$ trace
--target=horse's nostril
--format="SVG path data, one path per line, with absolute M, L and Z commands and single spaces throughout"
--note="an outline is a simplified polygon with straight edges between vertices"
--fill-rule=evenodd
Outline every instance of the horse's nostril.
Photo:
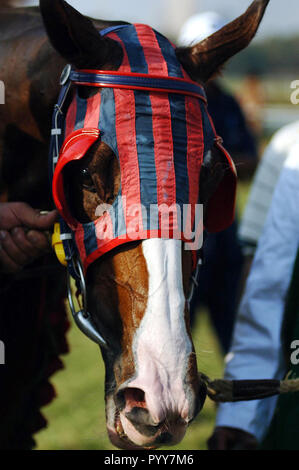
M 142 389 L 136 388 L 126 388 L 124 392 L 124 396 L 126 405 L 126 410 L 129 411 L 133 408 L 135 407 L 142 408 L 146 408 L 145 395 L 145 394 Z
M 137 431 L 146 436 L 151 437 L 157 434 L 159 427 L 161 424 L 154 421 L 152 417 L 147 408 L 145 398 L 145 394 L 142 389 L 136 388 L 132 388 L 128 387 L 124 389 L 119 391 L 116 398 L 116 403 L 119 408 L 124 414 L 127 419 L 131 422 Z
M 132 409 L 136 407 L 138 408 L 142 408 L 146 409 L 145 394 L 141 389 L 135 388 L 131 388 L 127 387 L 129 388 L 120 389 L 117 393 L 115 397 L 115 402 L 117 407 L 121 412 L 124 408 L 126 413 L 129 413 Z

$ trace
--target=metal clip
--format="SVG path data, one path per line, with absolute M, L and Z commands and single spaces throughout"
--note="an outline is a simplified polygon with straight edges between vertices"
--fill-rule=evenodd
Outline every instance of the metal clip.
M 90 339 L 101 346 L 101 347 L 108 348 L 107 343 L 97 330 L 93 322 L 91 315 L 87 311 L 86 307 L 87 303 L 86 294 L 86 286 L 82 266 L 80 261 L 77 258 L 74 262 L 80 281 L 80 289 L 82 296 L 83 308 L 77 312 L 73 299 L 73 294 L 71 286 L 71 277 L 68 271 L 67 276 L 67 283 L 68 299 L 72 315 L 76 324 L 81 331 Z
M 61 74 L 60 80 L 60 84 L 61 86 L 65 85 L 69 78 L 72 68 L 73 67 L 69 64 L 67 64 L 64 68 Z
M 214 140 L 215 143 L 221 145 L 223 144 L 223 139 L 222 137 L 217 135 Z

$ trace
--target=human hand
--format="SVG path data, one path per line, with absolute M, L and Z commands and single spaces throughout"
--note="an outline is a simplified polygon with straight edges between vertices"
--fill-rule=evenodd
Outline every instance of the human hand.
M 30 263 L 50 250 L 49 240 L 45 231 L 51 227 L 57 218 L 57 211 L 53 211 L 43 215 L 39 211 L 34 209 L 25 203 L 18 202 L 16 203 L 0 203 L 0 271 L 12 273 L 17 272 L 24 266 Z

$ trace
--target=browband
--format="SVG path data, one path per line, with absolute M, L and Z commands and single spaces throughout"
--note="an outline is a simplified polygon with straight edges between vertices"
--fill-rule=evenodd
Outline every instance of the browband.
M 207 99 L 204 89 L 198 84 L 194 82 L 180 78 L 168 77 L 150 74 L 128 73 L 123 73 L 115 71 L 110 71 L 92 70 L 70 70 L 70 80 L 77 85 L 81 85 L 99 87 L 105 87 L 122 89 L 145 90 L 157 92 L 165 92 L 181 94 L 197 97 L 207 103 Z

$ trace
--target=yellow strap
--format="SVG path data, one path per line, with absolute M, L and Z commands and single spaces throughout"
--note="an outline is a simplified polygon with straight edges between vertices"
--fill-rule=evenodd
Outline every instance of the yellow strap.
M 55 222 L 54 227 L 54 231 L 52 235 L 52 246 L 55 251 L 57 257 L 59 261 L 63 266 L 67 267 L 66 255 L 64 250 L 63 243 L 60 237 L 60 224 Z

